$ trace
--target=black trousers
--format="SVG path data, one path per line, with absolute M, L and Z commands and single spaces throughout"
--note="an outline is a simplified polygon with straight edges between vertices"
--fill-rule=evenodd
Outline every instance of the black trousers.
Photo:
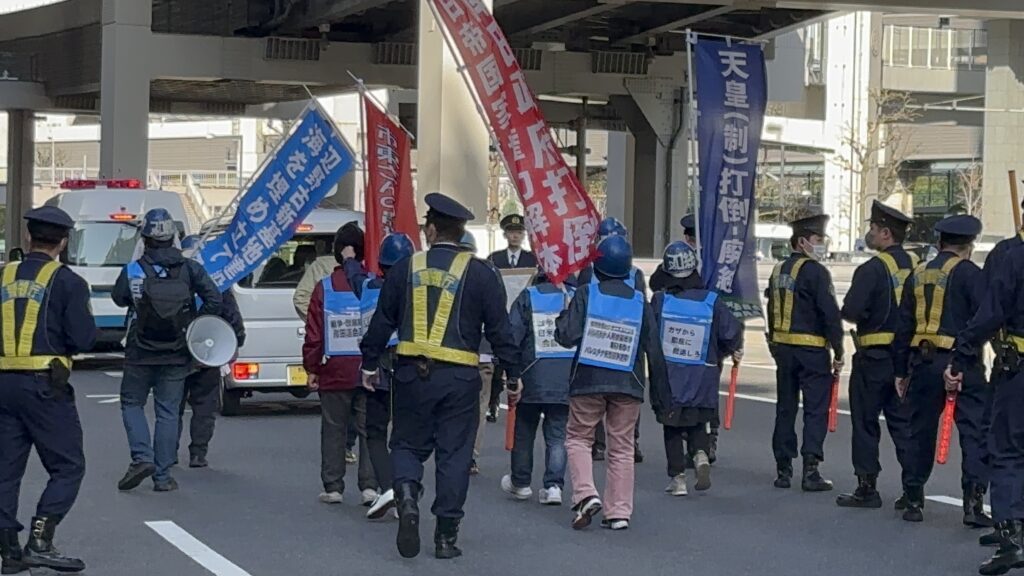
M 788 464 L 798 455 L 797 437 L 795 426 L 801 395 L 803 400 L 803 440 L 798 454 L 806 458 L 813 457 L 820 461 L 824 460 L 823 446 L 827 431 L 827 421 L 832 379 L 830 355 L 828 349 L 785 345 L 775 345 L 774 357 L 776 362 L 777 397 L 775 425 L 772 440 L 773 450 L 777 463 Z
M 388 444 L 388 436 L 391 417 L 391 390 L 376 390 L 366 394 L 366 443 L 369 456 L 380 490 L 385 491 L 391 489 L 393 484 L 393 472 Z
M 602 419 L 595 428 L 595 435 L 593 449 L 604 451 L 606 450 L 606 433 L 604 423 Z M 638 416 L 634 430 L 634 439 L 637 444 L 639 442 L 640 434 L 640 417 Z
M 192 408 L 192 416 L 189 424 L 190 438 L 189 452 L 193 456 L 206 456 L 210 442 L 214 433 L 216 414 L 218 408 L 221 378 L 219 368 L 205 368 L 192 373 L 185 379 L 185 391 L 179 409 L 179 444 L 184 428 L 184 420 L 183 415 L 187 405 Z
M 496 364 L 492 378 L 488 408 L 488 411 L 496 414 L 499 406 L 501 394 L 505 388 L 504 381 L 506 374 L 500 364 Z
M 879 416 L 884 413 L 887 428 L 894 444 L 897 458 L 905 476 L 912 449 L 910 430 L 910 404 L 902 401 L 896 392 L 893 360 L 889 347 L 867 348 L 854 354 L 850 379 L 849 392 L 852 426 L 852 457 L 855 474 L 859 476 L 877 476 L 881 470 L 879 459 L 879 447 L 881 435 Z
M 710 442 L 709 423 L 703 422 L 695 425 L 683 427 L 669 426 L 663 426 L 664 443 L 668 467 L 668 476 L 673 477 L 685 473 L 688 457 L 692 458 L 698 451 L 708 452 L 710 448 Z
M 991 458 L 991 505 L 993 519 L 998 522 L 1009 520 L 1024 520 L 1024 370 L 1019 370 L 1014 373 L 997 373 L 992 382 L 995 388 L 990 431 L 988 438 Z

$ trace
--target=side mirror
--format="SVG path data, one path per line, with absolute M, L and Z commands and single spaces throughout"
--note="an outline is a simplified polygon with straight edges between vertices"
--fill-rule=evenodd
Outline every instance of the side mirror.
M 22 261 L 24 258 L 24 251 L 20 248 L 14 248 L 9 252 L 9 256 L 8 260 L 9 262 Z

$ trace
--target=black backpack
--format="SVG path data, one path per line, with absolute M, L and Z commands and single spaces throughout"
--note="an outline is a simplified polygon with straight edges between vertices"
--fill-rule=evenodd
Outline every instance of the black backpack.
M 137 306 L 137 317 L 136 340 L 140 349 L 155 352 L 180 352 L 187 349 L 186 333 L 188 327 L 196 315 L 195 302 L 191 287 L 190 276 L 187 264 L 166 268 L 161 267 L 162 272 L 158 272 L 147 258 L 142 258 L 139 262 L 145 274 L 142 287 L 142 294 Z

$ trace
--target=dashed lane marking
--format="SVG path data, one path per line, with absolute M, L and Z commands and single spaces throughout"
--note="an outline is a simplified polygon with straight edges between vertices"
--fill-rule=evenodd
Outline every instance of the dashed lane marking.
M 204 568 L 216 576 L 251 576 L 250 574 L 204 544 L 172 521 L 151 521 L 144 524 Z

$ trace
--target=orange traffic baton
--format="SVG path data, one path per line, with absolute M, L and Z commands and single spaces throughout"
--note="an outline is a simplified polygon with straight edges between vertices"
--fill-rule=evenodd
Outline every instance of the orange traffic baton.
M 942 414 L 940 432 L 936 454 L 936 463 L 945 465 L 947 461 L 949 453 L 956 408 L 957 396 L 957 392 L 948 392 L 946 398 L 945 407 Z
M 834 378 L 832 383 L 830 404 L 828 414 L 828 428 L 829 432 L 836 432 L 838 425 L 838 405 L 840 378 L 840 374 L 837 370 L 834 374 Z
M 724 428 L 727 430 L 731 430 L 734 415 L 735 403 L 739 370 L 739 364 L 734 362 L 732 367 L 727 399 L 724 424 Z

